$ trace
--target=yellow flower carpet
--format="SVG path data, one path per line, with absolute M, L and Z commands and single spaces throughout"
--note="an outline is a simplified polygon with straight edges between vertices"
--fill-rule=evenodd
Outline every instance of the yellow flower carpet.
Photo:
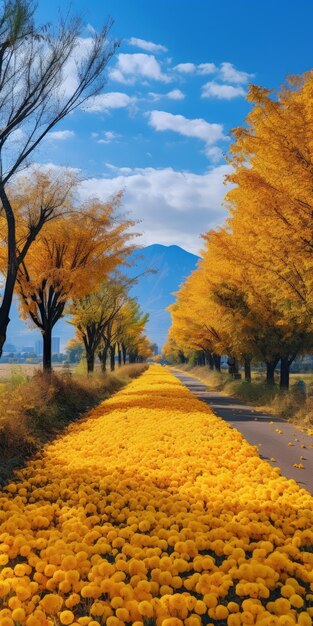
M 258 456 L 257 450 L 246 442 L 240 433 L 215 416 L 207 405 L 199 401 L 172 375 L 156 364 L 128 386 L 94 410 L 88 418 L 74 425 L 32 461 L 0 495 L 0 626 L 98 625 L 117 626 L 129 625 L 196 626 L 203 624 L 228 625 L 311 626 L 313 610 L 312 497 L 292 480 L 288 480 Z

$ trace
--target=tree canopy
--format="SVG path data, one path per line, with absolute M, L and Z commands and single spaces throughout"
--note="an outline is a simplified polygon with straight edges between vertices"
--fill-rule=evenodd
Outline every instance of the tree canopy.
M 205 247 L 200 265 L 178 292 L 176 303 L 170 307 L 173 320 L 168 350 L 180 350 L 187 355 L 188 350 L 231 355 L 240 361 L 263 360 L 267 364 L 268 383 L 273 383 L 273 368 L 281 361 L 281 386 L 288 386 L 289 367 L 298 354 L 310 352 L 313 346 L 313 242 L 312 237 L 313 179 L 312 72 L 293 78 L 276 94 L 252 85 L 248 97 L 253 107 L 246 121 L 246 126 L 233 130 L 234 140 L 230 152 L 231 174 L 227 177 L 232 186 L 225 199 L 230 212 L 225 226 L 204 235 Z

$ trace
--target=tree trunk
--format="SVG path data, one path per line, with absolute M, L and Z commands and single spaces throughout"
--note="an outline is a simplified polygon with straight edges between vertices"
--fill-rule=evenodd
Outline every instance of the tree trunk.
M 245 381 L 250 382 L 251 382 L 251 359 L 246 357 L 244 360 L 244 361 Z
M 289 372 L 290 364 L 291 364 L 288 357 L 281 357 L 280 366 L 280 388 L 283 389 L 288 389 L 289 387 Z
M 267 370 L 266 377 L 266 384 L 269 385 L 273 386 L 275 384 L 274 373 L 279 359 L 278 358 L 270 361 L 266 361 L 266 366 Z
M 94 352 L 88 352 L 86 356 L 87 358 L 87 372 L 88 374 L 92 374 L 94 371 L 94 365 L 95 357 Z
M 18 267 L 16 255 L 16 242 L 15 219 L 12 208 L 2 183 L 0 183 L 0 197 L 3 208 L 6 215 L 7 227 L 7 241 L 8 253 L 7 262 L 7 272 L 2 300 L 0 310 L 0 357 L 2 356 L 3 346 L 6 340 L 7 327 L 10 321 L 9 315 L 12 302 Z
M 110 346 L 110 367 L 111 371 L 114 371 L 115 369 L 115 344 L 112 346 Z
M 136 354 L 134 352 L 130 352 L 129 355 L 129 363 L 135 363 L 136 361 Z M 180 361 L 183 362 L 185 361 Z
M 122 364 L 122 352 L 120 346 L 118 348 L 118 364 L 120 368 Z
M 213 352 L 213 361 L 215 369 L 219 372 L 221 371 L 221 356 L 216 353 Z
M 2 314 L 0 317 L 0 359 L 3 351 L 3 347 L 5 343 L 6 339 L 7 328 L 10 321 L 9 313 L 6 313 L 5 309 L 3 309 Z M 11 305 L 13 296 L 13 292 L 12 290 L 11 300 L 10 307 Z
M 99 353 L 99 357 L 101 365 L 101 369 L 103 373 L 105 373 L 107 369 L 107 354 L 108 350 L 107 348 L 103 348 Z
M 229 356 L 227 360 L 228 368 L 228 372 L 229 374 L 234 376 L 235 373 L 238 372 L 238 362 L 236 358 L 232 356 Z
M 47 372 L 51 371 L 52 367 L 52 329 L 48 327 L 43 333 L 42 338 L 43 336 L 43 369 L 46 373 Z
M 209 364 L 209 369 L 213 371 L 214 369 L 214 360 L 212 355 L 210 352 L 208 360 Z
M 122 356 L 124 366 L 126 364 L 127 350 L 124 344 L 122 344 Z
M 212 354 L 210 351 L 206 351 L 205 353 L 205 357 L 206 365 L 208 365 L 210 370 L 213 370 L 214 366 L 214 362 Z

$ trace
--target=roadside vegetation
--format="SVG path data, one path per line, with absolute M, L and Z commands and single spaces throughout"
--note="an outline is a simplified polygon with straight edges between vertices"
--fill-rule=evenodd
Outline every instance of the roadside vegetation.
M 312 105 L 313 73 L 308 72 L 300 76 L 292 77 L 276 92 L 254 85 L 250 86 L 248 99 L 252 106 L 243 126 L 233 130 L 233 141 L 229 153 L 230 174 L 226 179 L 231 186 L 224 200 L 229 215 L 224 225 L 203 235 L 204 248 L 197 268 L 180 287 L 175 301 L 169 308 L 173 320 L 164 356 L 179 363 L 190 359 L 190 355 L 196 351 L 198 364 L 220 370 L 220 355 L 227 355 L 234 379 L 238 376 L 240 367 L 244 367 L 245 380 L 249 383 L 252 369 L 262 364 L 266 370 L 266 385 L 274 388 L 263 392 L 287 412 L 294 410 L 288 403 L 293 394 L 282 396 L 275 390 L 275 370 L 279 367 L 279 386 L 286 391 L 289 387 L 291 366 L 297 358 L 313 353 L 313 257 L 312 224 L 313 190 L 312 183 Z M 234 387 L 241 393 L 253 393 L 257 390 L 243 384 Z
M 195 366 L 189 363 L 176 366 L 204 382 L 210 391 L 219 391 L 252 405 L 263 411 L 286 419 L 294 423 L 301 428 L 305 428 L 313 431 L 313 373 L 291 373 L 289 390 L 281 389 L 277 384 L 271 385 L 266 384 L 264 373 L 252 371 L 251 382 L 241 379 L 235 379 L 226 371 L 212 371 L 204 366 Z
M 87 376 L 83 373 L 81 366 L 73 374 L 65 372 L 53 373 L 48 375 L 38 370 L 30 376 L 26 376 L 21 368 L 12 371 L 11 375 L 0 385 L 0 484 L 5 482 L 16 468 L 21 466 L 29 456 L 35 453 L 42 448 L 43 444 L 59 435 L 72 422 L 84 415 L 87 411 L 107 398 L 145 370 L 148 365 L 139 363 L 122 366 L 113 373 L 105 373 L 96 371 L 93 377 Z

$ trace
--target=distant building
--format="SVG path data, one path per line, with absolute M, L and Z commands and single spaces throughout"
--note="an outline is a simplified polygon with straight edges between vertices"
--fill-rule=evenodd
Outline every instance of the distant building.
M 52 340 L 52 353 L 55 354 L 59 354 L 60 352 L 60 338 L 58 337 L 53 337 Z
M 25 346 L 24 348 L 23 346 L 21 352 L 24 353 L 29 353 L 33 354 L 34 352 L 34 346 Z

